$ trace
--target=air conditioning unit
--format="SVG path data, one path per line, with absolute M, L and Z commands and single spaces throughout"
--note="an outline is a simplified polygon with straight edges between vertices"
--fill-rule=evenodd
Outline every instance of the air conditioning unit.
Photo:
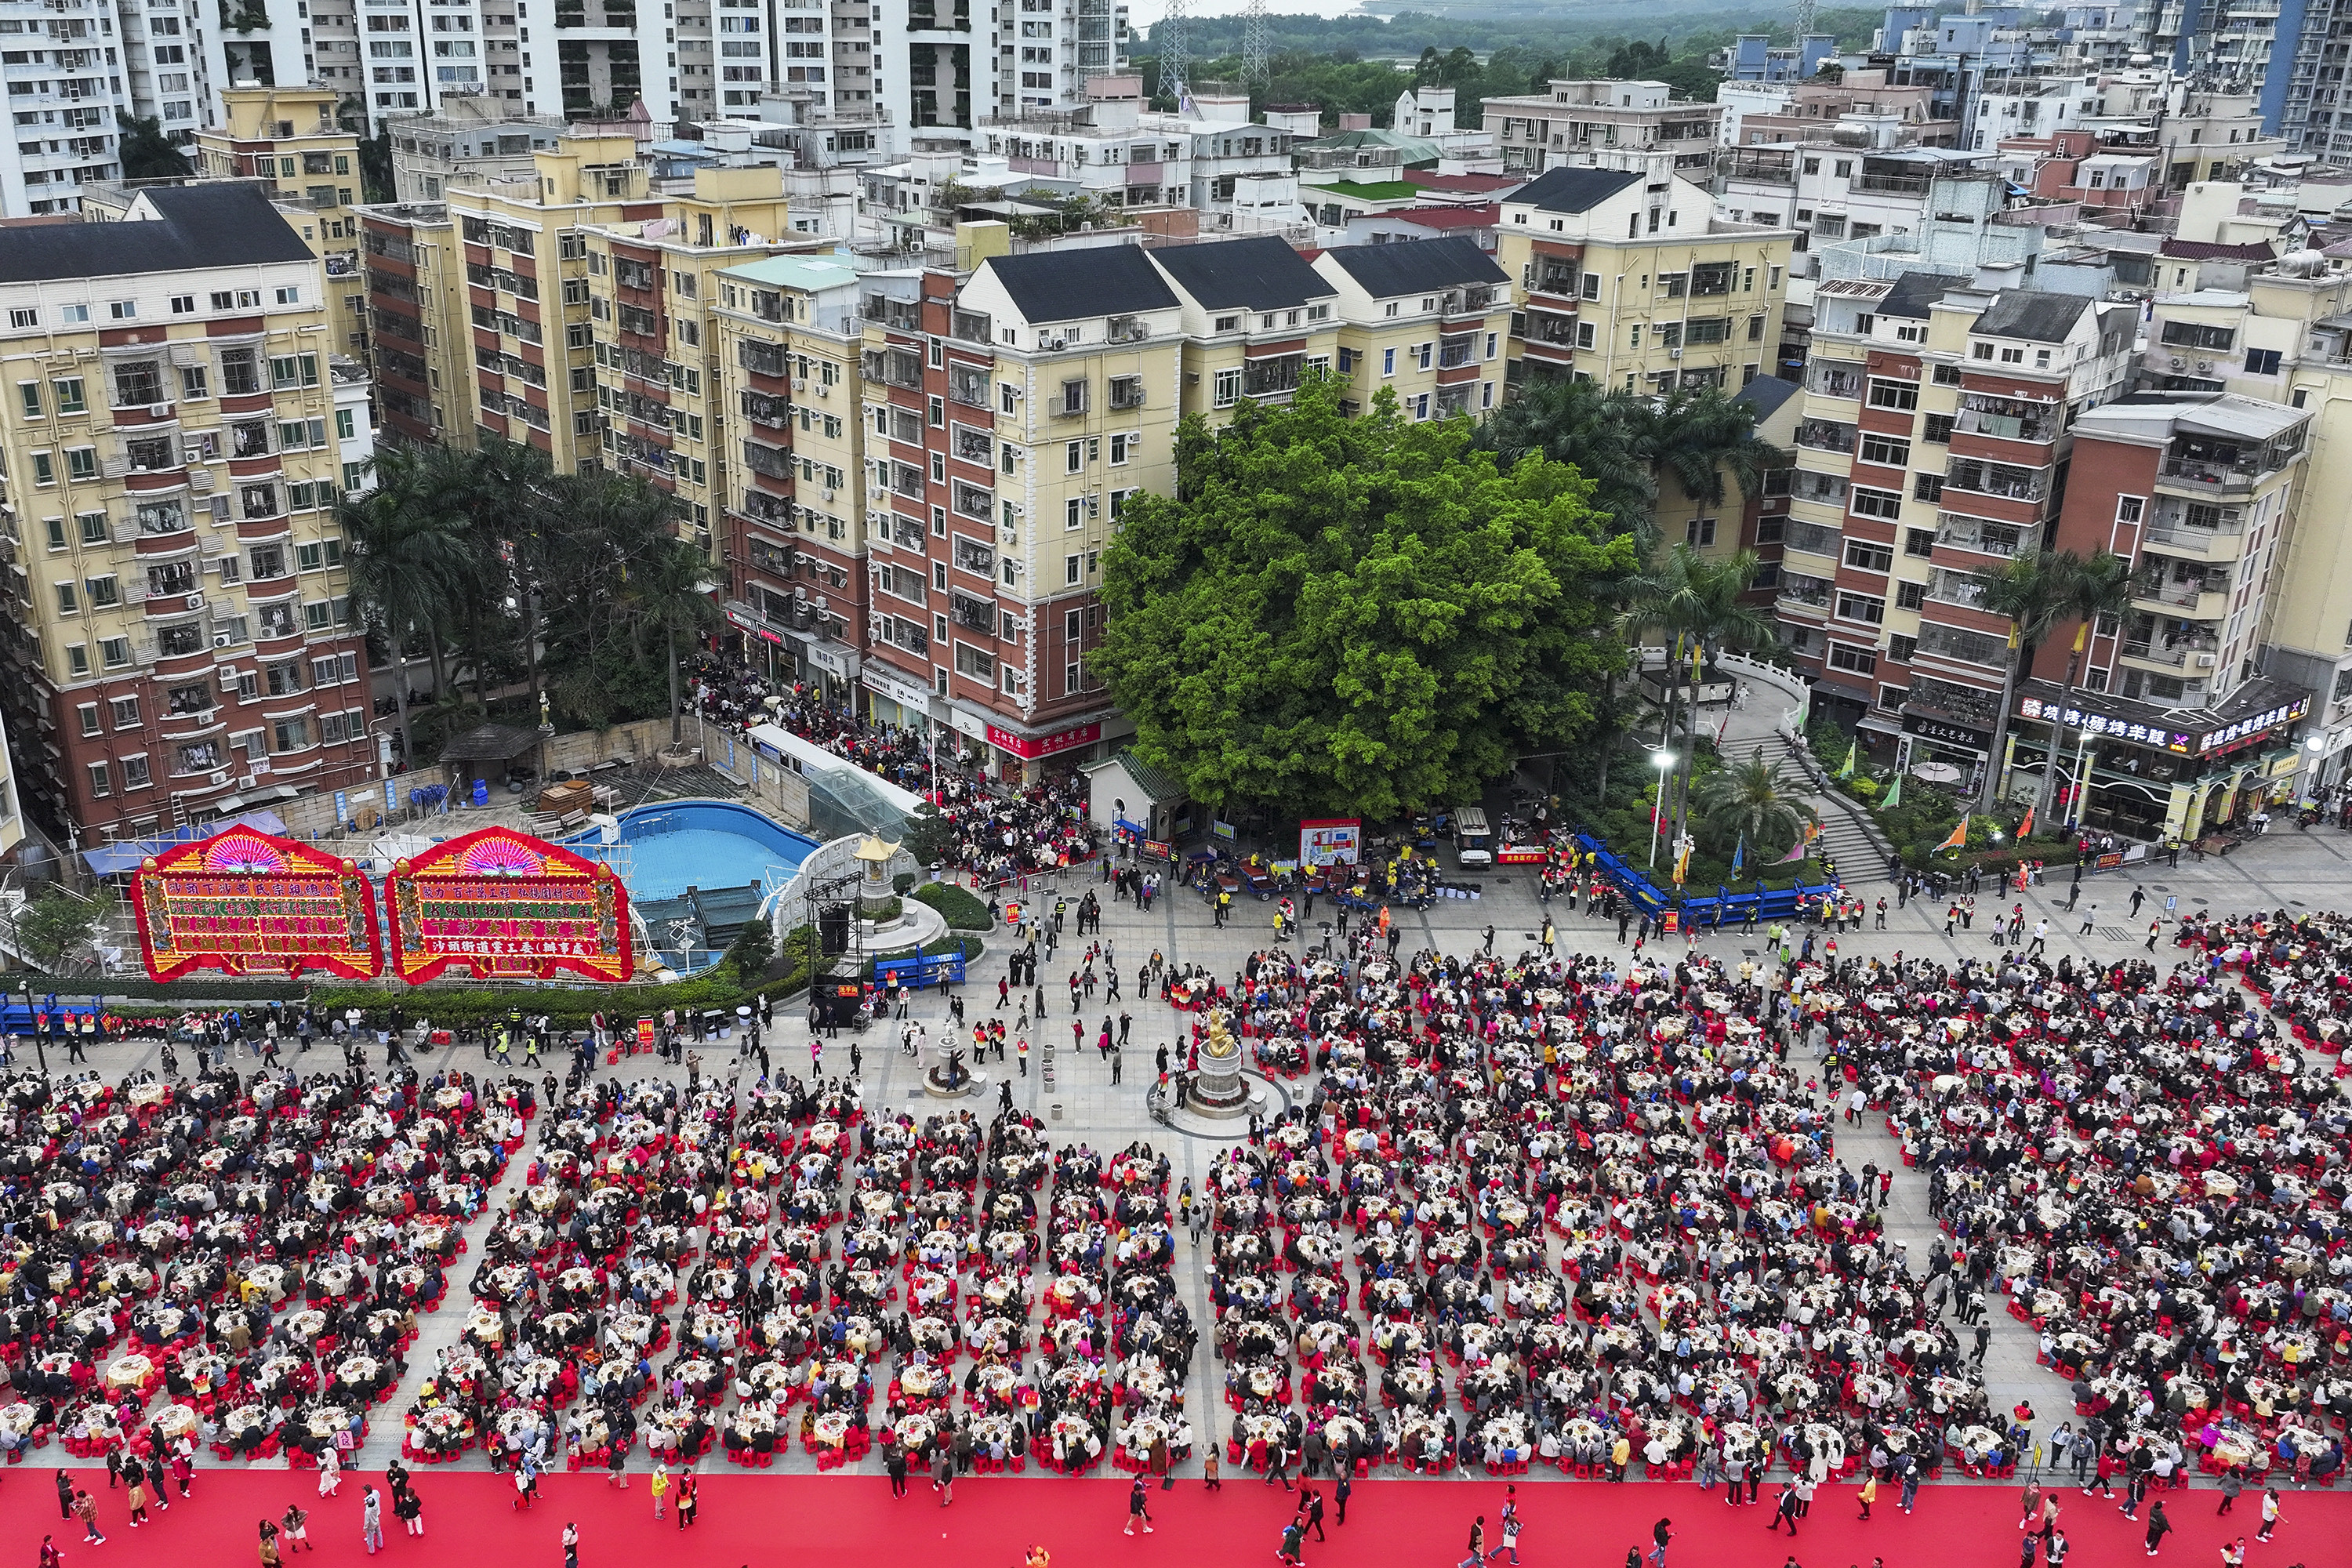
M 1682 356 L 1682 351 L 1679 347 L 1669 349 L 1669 357 L 1673 360 L 1679 360 Z
M 208 776 L 208 781 L 211 785 L 217 786 L 225 784 L 228 782 L 229 774 L 226 770 L 216 770 L 210 773 Z
M 793 384 L 793 391 L 797 393 L 804 392 L 808 389 L 805 378 L 794 378 Z
M 2217 662 L 2216 655 L 2210 653 L 2197 655 L 2196 667 L 2200 668 L 2208 669 L 2214 668 Z
M 217 632 L 214 634 L 213 646 L 216 648 L 224 648 L 231 646 L 231 641 L 229 637 L 226 633 Z
M 160 403 L 149 405 L 148 412 L 151 417 L 160 418 L 168 416 L 172 410 L 173 405 L 168 403 Z
M 1064 338 L 1056 338 L 1049 342 L 1045 346 L 1050 350 L 1058 352 L 1066 349 L 1067 345 L 1067 340 Z
M 2169 357 L 2168 363 L 2170 369 L 2179 370 L 2185 368 L 2187 362 L 2183 357 L 2178 355 Z
M 2212 362 L 2209 360 L 2198 360 L 2196 363 L 2196 369 L 2200 373 L 2210 373 L 2213 367 Z
M 836 493 L 834 489 L 827 489 L 822 491 L 824 500 L 829 502 L 835 501 Z
M 817 395 L 821 398 L 830 398 L 832 388 L 828 384 L 820 383 L 817 391 Z

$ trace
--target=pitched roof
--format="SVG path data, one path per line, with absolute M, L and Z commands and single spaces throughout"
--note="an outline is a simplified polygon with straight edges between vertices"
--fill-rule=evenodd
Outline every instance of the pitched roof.
M 2092 300 L 2087 297 L 2037 290 L 2007 289 L 1995 303 L 1979 316 L 1970 331 L 1976 334 L 2054 343 L 2063 342 Z
M 1204 310 L 1299 307 L 1310 299 L 1326 299 L 1336 291 L 1288 243 L 1270 236 L 1163 247 L 1145 253 Z
M 1922 271 L 1907 271 L 1899 276 L 1876 310 L 1877 314 L 1919 320 L 1928 319 L 1930 306 L 1961 285 L 1962 279 Z
M 2270 243 L 2258 241 L 2245 244 L 2188 241 L 2176 238 L 2167 238 L 2162 241 L 2159 253 L 2166 258 L 2189 259 L 2244 260 L 2252 263 L 2274 259 L 2275 253 Z
M 1773 375 L 1759 375 L 1734 394 L 1733 401 L 1754 406 L 1759 425 L 1801 389 L 1798 384 Z
M 1560 167 L 1549 171 L 1523 186 L 1508 199 L 1515 203 L 1530 203 L 1542 211 L 1572 214 L 1585 213 L 1605 200 L 1643 178 L 1640 173 L 1587 168 Z
M 274 262 L 310 261 L 313 252 L 255 185 L 218 183 L 155 187 L 140 192 L 123 222 L 92 221 L 0 231 L 0 283 L 176 272 Z
M 1176 308 L 1179 302 L 1162 275 L 1136 246 L 1120 246 L 994 257 L 982 263 L 998 279 L 1025 321 L 1034 324 Z
M 1461 235 L 1398 243 L 1334 247 L 1326 252 L 1376 300 L 1474 283 L 1507 283 L 1509 276 L 1473 240 Z

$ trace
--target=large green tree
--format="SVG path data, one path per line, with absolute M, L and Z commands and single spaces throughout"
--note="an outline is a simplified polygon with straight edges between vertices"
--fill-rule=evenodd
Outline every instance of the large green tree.
M 1360 418 L 1342 416 L 1337 384 L 1315 378 L 1285 407 L 1244 406 L 1223 432 L 1188 419 L 1179 435 L 1179 496 L 1132 498 L 1104 563 L 1108 626 L 1095 666 L 1138 728 L 1138 748 L 1205 805 L 1387 816 L 1468 799 L 1525 752 L 1570 747 L 1593 732 L 1602 678 L 1625 661 L 1622 642 L 1604 636 L 1606 585 L 1635 567 L 1633 549 L 1591 510 L 1590 483 L 1569 467 L 1531 457 L 1502 471 L 1464 419 L 1410 423 L 1385 391 Z

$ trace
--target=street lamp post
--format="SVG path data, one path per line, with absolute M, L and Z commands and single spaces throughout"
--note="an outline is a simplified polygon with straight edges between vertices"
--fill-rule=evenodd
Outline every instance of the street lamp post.
M 44 1081 L 47 1081 L 48 1072 L 46 1061 L 45 1045 L 38 1028 L 34 1025 L 33 993 L 30 982 L 27 978 L 20 983 L 25 1010 L 26 1026 L 35 1044 L 39 1068 Z
M 1676 759 L 1672 752 L 1662 749 L 1653 754 L 1651 761 L 1659 773 L 1658 795 L 1654 811 L 1653 832 L 1648 861 L 1650 868 L 1654 868 L 1664 805 L 1665 778 L 1675 764 Z

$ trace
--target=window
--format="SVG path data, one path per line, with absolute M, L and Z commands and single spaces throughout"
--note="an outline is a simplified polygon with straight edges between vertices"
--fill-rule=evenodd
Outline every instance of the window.
M 114 637 L 100 640 L 100 646 L 102 665 L 109 668 L 120 668 L 129 666 L 131 661 L 131 653 L 129 638 L 122 637 Z
M 1914 382 L 1876 377 L 1872 377 L 1869 383 L 1867 403 L 1872 407 L 1902 410 L 1909 410 L 1917 407 L 1918 385 Z
M 2231 328 L 2177 321 L 2167 321 L 2161 331 L 2158 341 L 2166 346 L 2210 351 L 2228 351 L 2234 346 L 2235 333 Z
M 1924 558 L 1931 555 L 1936 540 L 1936 534 L 1933 530 L 1907 529 L 1905 533 L 1904 543 L 1904 552 L 1906 556 Z
M 2139 497 L 2127 496 L 2118 498 L 2117 510 L 2117 521 L 2127 523 L 2137 523 L 2141 521 L 2144 511 L 2144 499 Z M 2191 522 L 2195 522 L 2194 513 L 2204 509 L 2191 508 Z
M 113 574 L 86 579 L 84 585 L 92 609 L 117 607 L 121 603 L 119 581 Z
M 68 448 L 66 453 L 68 478 L 78 482 L 94 480 L 98 476 L 98 461 L 95 447 Z
M 12 330 L 29 330 L 38 326 L 38 312 L 37 309 L 12 309 L 9 312 L 9 324 Z
M 62 582 L 54 585 L 58 612 L 62 616 L 74 616 L 79 612 L 79 584 L 70 582 Z
M 1935 384 L 1954 385 L 1959 384 L 1962 379 L 1962 371 L 1958 365 L 1938 363 L 1932 367 L 1932 375 Z
M 1237 367 L 1218 370 L 1214 374 L 1213 405 L 1216 407 L 1230 407 L 1240 399 L 1244 371 Z
M 1862 675 L 1874 675 L 1877 666 L 1877 657 L 1873 650 L 1831 641 L 1826 661 L 1832 668 Z
M 1861 540 L 1850 540 L 1845 544 L 1844 562 L 1849 566 L 1869 571 L 1883 573 L 1891 570 L 1895 554 L 1890 547 Z
M 1900 468 L 1908 466 L 1911 443 L 1903 439 L 1867 432 L 1861 436 L 1858 454 L 1861 459 L 1871 463 Z
M 37 382 L 19 383 L 20 405 L 23 416 L 28 419 L 37 419 L 44 416 L 44 404 L 41 384 Z
M 106 797 L 111 794 L 110 765 L 102 761 L 87 764 L 89 795 L 94 797 Z
M 1956 423 L 1955 416 L 1931 414 L 1924 416 L 1922 439 L 1928 444 L 1948 444 Z
M 1704 547 L 1713 545 L 1716 540 L 1717 520 L 1710 518 L 1688 520 L 1685 530 L 1685 543 L 1693 547 Z
M 53 456 L 47 452 L 34 452 L 32 456 L 34 479 L 37 486 L 53 485 L 57 481 Z
M 1943 476 L 1930 473 L 1921 473 L 1915 476 L 1914 493 L 1915 499 L 1928 501 L 1940 500 L 1944 481 Z
M 1396 350 L 1392 347 L 1382 350 L 1382 368 L 1381 373 L 1383 376 L 1392 376 L 1395 373 Z
M 1077 554 L 1066 555 L 1066 584 L 1076 585 L 1082 582 L 1082 556 Z
M 76 710 L 79 721 L 79 733 L 86 738 L 97 737 L 102 733 L 99 704 L 93 703 L 79 704 Z
M 2249 349 L 2245 357 L 2245 374 L 2252 375 L 2271 375 L 2278 373 L 2282 358 L 2282 351 L 2271 350 Z
M 139 728 L 142 722 L 139 697 L 134 696 L 113 698 L 110 704 L 111 723 L 116 730 Z
M 1915 610 L 1921 607 L 1925 600 L 1927 584 L 1916 582 L 1904 582 L 1896 584 L 1895 603 L 1898 608 Z
M 1892 520 L 1899 515 L 1902 500 L 1900 492 L 1881 490 L 1856 486 L 1851 489 L 1850 507 L 1855 515 Z
M 1841 590 L 1837 597 L 1836 615 L 1842 619 L 1866 622 L 1873 625 L 1883 624 L 1886 601 L 1882 597 Z

